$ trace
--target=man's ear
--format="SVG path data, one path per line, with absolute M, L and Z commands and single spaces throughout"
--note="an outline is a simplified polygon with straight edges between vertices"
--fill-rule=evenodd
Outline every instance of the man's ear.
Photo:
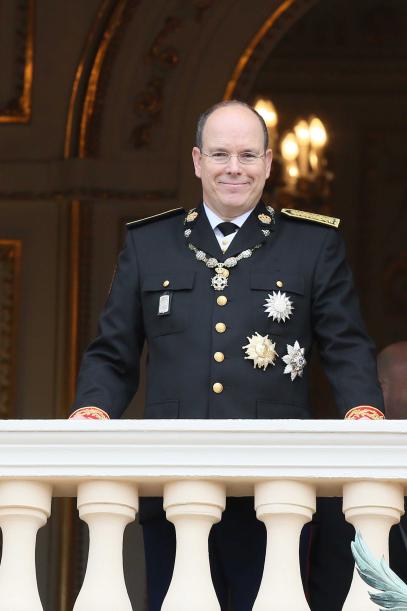
M 267 149 L 265 153 L 266 169 L 266 177 L 268 178 L 270 174 L 271 167 L 273 156 L 272 150 L 271 149 Z
M 201 178 L 201 153 L 199 148 L 197 147 L 193 147 L 192 151 L 192 155 L 195 171 L 195 173 L 196 177 Z

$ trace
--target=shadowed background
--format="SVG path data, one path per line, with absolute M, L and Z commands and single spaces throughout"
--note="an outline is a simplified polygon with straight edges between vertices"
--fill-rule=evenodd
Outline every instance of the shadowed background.
M 255 0 L 153 0 L 0 0 L 0 52 L 2 75 L 0 82 L 0 418 L 64 418 L 73 394 L 80 355 L 95 332 L 98 314 L 105 300 L 124 233 L 124 222 L 179 206 L 190 208 L 199 202 L 200 185 L 193 174 L 191 156 L 196 119 L 210 104 L 233 96 L 251 103 L 260 95 L 271 98 L 279 111 L 279 132 L 289 128 L 299 117 L 317 113 L 328 130 L 327 160 L 334 177 L 328 205 L 329 213 L 340 218 L 368 329 L 379 349 L 406 338 L 406 288 L 407 130 L 404 111 L 407 106 L 407 6 L 404 0 Z M 86 533 L 76 520 L 71 502 L 56 501 L 52 520 L 40 534 L 38 562 L 42 595 L 46 611 L 67 611 L 80 586 L 86 560 Z M 126 577 L 136 609 L 141 609 L 145 590 L 139 528 L 134 524 L 126 533 Z M 326 380 L 315 362 L 312 374 L 316 417 L 336 417 Z M 143 385 L 127 416 L 142 416 Z M 268 187 L 269 202 L 273 202 L 273 186 Z

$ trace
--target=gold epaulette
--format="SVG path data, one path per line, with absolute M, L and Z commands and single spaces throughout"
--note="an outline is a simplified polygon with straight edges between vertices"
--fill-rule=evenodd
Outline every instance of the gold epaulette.
M 340 219 L 338 218 L 328 216 L 309 212 L 300 210 L 283 208 L 281 211 L 281 213 L 291 218 L 310 221 L 336 228 L 338 228 L 340 223 Z
M 130 229 L 144 225 L 157 220 L 160 220 L 181 214 L 185 214 L 185 210 L 182 208 L 176 208 L 153 215 L 149 217 L 134 220 L 126 223 L 127 228 Z

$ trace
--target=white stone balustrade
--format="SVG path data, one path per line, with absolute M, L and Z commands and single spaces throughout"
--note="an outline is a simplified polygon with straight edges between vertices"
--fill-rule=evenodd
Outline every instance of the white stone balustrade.
M 78 506 L 80 518 L 87 522 L 89 529 L 89 550 L 87 567 L 83 585 L 74 606 L 74 611 L 128 611 L 132 611 L 131 603 L 125 585 L 122 561 L 122 550 L 124 529 L 127 524 L 135 519 L 138 503 L 137 489 L 135 485 L 119 481 L 99 480 L 91 480 L 78 485 Z
M 45 524 L 50 514 L 51 506 L 51 487 L 49 483 L 40 481 L 6 480 L 0 481 L 0 525 L 3 536 L 3 551 L 0 569 L 0 611 L 42 611 L 42 606 L 39 595 L 36 578 L 35 554 L 37 533 L 39 528 Z
M 177 547 L 173 577 L 161 611 L 221 611 L 212 582 L 211 577 L 208 552 L 208 539 L 210 530 L 213 524 L 220 521 L 226 502 L 226 493 L 225 486 L 215 482 L 185 480 L 167 483 L 164 488 L 164 503 L 167 519 L 174 523 L 176 530 Z
M 52 496 L 77 496 L 80 516 L 89 525 L 90 545 L 87 569 L 83 586 L 74 607 L 75 611 L 132 611 L 123 578 L 122 549 L 124 527 L 136 516 L 139 495 L 163 495 L 168 519 L 175 523 L 177 535 L 177 555 L 173 578 L 162 611 L 218 611 L 219 607 L 210 578 L 208 555 L 208 537 L 211 526 L 221 518 L 225 502 L 225 490 L 229 496 L 255 495 L 256 516 L 266 524 L 268 539 L 263 579 L 253 611 L 309 611 L 300 582 L 298 555 L 299 536 L 302 526 L 311 519 L 315 506 L 315 495 L 343 495 L 346 518 L 359 529 L 376 556 L 387 555 L 389 527 L 398 521 L 403 510 L 407 481 L 407 422 L 401 421 L 173 421 L 0 421 L 0 525 L 3 535 L 3 549 L 0 570 L 0 611 L 42 611 L 35 574 L 36 531 L 48 520 Z M 365 586 L 356 574 L 343 611 L 374 611 Z
M 315 485 L 297 481 L 277 480 L 257 483 L 255 487 L 255 504 L 257 517 L 265 523 L 267 531 L 267 547 L 264 570 L 262 581 L 253 609 L 255 611 L 309 611 L 309 606 L 305 597 L 302 585 L 299 562 L 299 545 L 301 531 L 305 523 L 310 521 L 316 508 L 316 492 Z M 290 587 L 287 588 L 287 575 L 290 575 Z

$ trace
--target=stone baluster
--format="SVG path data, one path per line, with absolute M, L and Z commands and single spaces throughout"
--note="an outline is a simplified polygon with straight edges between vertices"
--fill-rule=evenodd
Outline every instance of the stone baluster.
M 35 481 L 4 481 L 0 483 L 0 525 L 3 537 L 3 549 L 0 570 L 0 611 L 44 611 L 39 595 L 36 576 L 35 553 L 37 532 L 46 522 L 51 512 L 52 488 L 49 484 Z
M 343 493 L 343 509 L 347 521 L 360 531 L 365 542 L 369 547 L 373 555 L 377 558 L 385 557 L 388 562 L 388 542 L 389 532 L 392 525 L 399 522 L 401 516 L 404 512 L 404 496 L 402 487 L 399 483 L 366 481 L 355 481 L 344 484 Z M 370 599 L 368 592 L 374 590 L 362 581 L 355 568 L 351 587 L 343 607 L 343 611 L 377 611 L 378 607 Z
M 211 577 L 208 550 L 208 537 L 212 525 L 220 520 L 225 506 L 225 486 L 219 483 L 204 481 L 191 481 L 186 480 L 167 483 L 164 488 L 164 506 L 168 519 L 175 524 L 177 543 L 175 564 L 172 580 L 163 604 L 161 611 L 221 611 L 213 585 Z
M 258 519 L 264 522 L 267 530 L 267 548 L 262 582 L 252 611 L 310 611 L 306 600 L 301 579 L 299 559 L 299 544 L 301 531 L 305 523 L 311 520 L 316 507 L 316 494 L 314 485 L 297 481 L 278 480 L 260 482 L 255 485 L 255 506 Z
M 74 606 L 74 611 L 133 611 L 125 584 L 123 568 L 123 536 L 126 525 L 134 520 L 138 507 L 138 498 L 137 489 L 135 485 L 119 481 L 101 481 L 97 480 L 81 483 L 78 488 L 78 498 L 77 503 L 80 517 L 89 525 L 89 551 L 87 567 L 84 582 Z

